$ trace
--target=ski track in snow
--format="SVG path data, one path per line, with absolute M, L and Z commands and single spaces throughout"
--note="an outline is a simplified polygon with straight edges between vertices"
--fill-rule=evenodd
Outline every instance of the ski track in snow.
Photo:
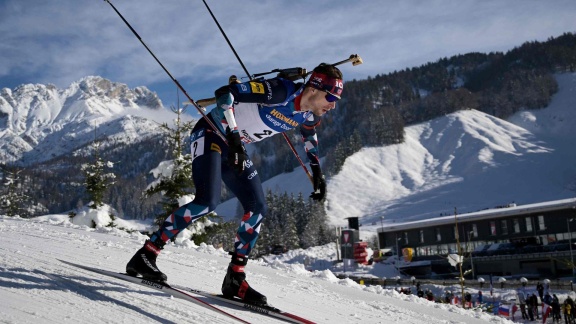
M 145 236 L 123 232 L 115 229 L 90 229 L 84 226 L 60 224 L 0 216 L 0 323 L 182 323 L 234 323 L 234 320 L 186 301 L 170 297 L 163 293 L 75 268 L 57 261 L 60 259 L 114 271 L 122 272 L 127 261 L 145 240 Z M 502 318 L 460 309 L 452 306 L 435 304 L 413 296 L 400 295 L 377 286 L 361 286 L 348 279 L 337 279 L 328 271 L 307 272 L 300 266 L 284 264 L 278 261 L 268 264 L 263 261 L 251 261 L 247 267 L 247 277 L 252 286 L 268 296 L 269 303 L 281 309 L 321 323 L 511 323 Z M 171 283 L 218 293 L 229 259 L 225 252 L 204 245 L 196 248 L 168 246 L 159 257 L 158 265 L 168 276 Z M 284 323 L 277 320 L 257 314 L 225 306 L 218 306 L 243 319 L 255 323 Z

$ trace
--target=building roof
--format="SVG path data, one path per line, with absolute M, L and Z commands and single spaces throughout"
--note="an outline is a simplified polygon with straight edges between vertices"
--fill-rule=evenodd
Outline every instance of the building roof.
M 467 222 L 517 216 L 536 213 L 567 209 L 572 208 L 576 212 L 576 198 L 566 199 L 518 206 L 513 204 L 505 207 L 499 208 L 488 209 L 476 212 L 456 215 L 457 222 Z M 402 223 L 385 224 L 383 228 L 378 228 L 378 232 L 394 232 L 402 230 L 411 230 L 411 229 L 454 224 L 455 220 L 455 215 L 415 221 Z

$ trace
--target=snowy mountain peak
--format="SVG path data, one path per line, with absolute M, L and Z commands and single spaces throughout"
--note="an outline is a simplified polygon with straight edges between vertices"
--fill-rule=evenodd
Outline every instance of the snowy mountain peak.
M 135 127 L 134 123 L 142 123 L 144 119 L 132 119 L 130 123 L 120 121 L 127 115 L 135 115 L 146 116 L 163 110 L 162 104 L 157 95 L 145 87 L 130 88 L 125 84 L 110 81 L 98 76 L 89 76 L 71 84 L 67 89 L 59 89 L 51 84 L 27 84 L 21 85 L 12 90 L 7 88 L 0 90 L 0 161 L 19 161 L 25 165 L 46 160 L 82 146 L 93 140 L 94 129 L 107 124 L 107 129 L 97 133 L 106 136 L 128 133 L 126 127 L 129 127 L 130 138 L 137 138 L 145 134 L 157 133 L 156 127 L 147 123 Z M 61 139 L 73 139 L 73 143 L 67 149 L 61 150 Z M 117 121 L 117 127 L 109 126 Z
M 112 100 L 118 100 L 121 102 L 128 104 L 133 104 L 137 106 L 143 106 L 154 109 L 162 109 L 162 104 L 159 98 L 155 94 L 145 87 L 138 87 L 132 90 L 125 84 L 110 81 L 99 76 L 87 76 L 69 86 L 70 91 L 77 89 L 82 92 L 81 97 L 83 99 L 94 97 L 104 98 Z

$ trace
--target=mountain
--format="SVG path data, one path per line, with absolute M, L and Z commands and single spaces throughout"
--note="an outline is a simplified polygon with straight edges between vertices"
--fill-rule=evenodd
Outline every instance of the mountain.
M 326 207 L 332 224 L 346 226 L 348 217 L 359 217 L 364 230 L 374 230 L 383 222 L 397 222 L 437 217 L 448 214 L 470 212 L 515 203 L 519 205 L 574 197 L 576 192 L 576 151 L 572 148 L 576 130 L 573 125 L 576 120 L 576 73 L 563 73 L 555 76 L 560 91 L 552 97 L 550 105 L 543 109 L 518 112 L 506 120 L 500 119 L 476 110 L 464 110 L 405 128 L 405 142 L 400 144 L 376 147 L 365 147 L 346 159 L 341 172 L 328 181 Z M 312 188 L 300 167 L 292 172 L 279 175 L 265 182 L 263 187 L 274 191 L 309 194 Z M 237 204 L 235 199 L 223 203 L 216 211 L 222 215 L 233 215 Z
M 23 165 L 29 165 L 66 155 L 99 138 L 105 137 L 117 143 L 132 143 L 159 133 L 156 124 L 149 118 L 140 117 L 158 115 L 163 109 L 162 104 L 157 95 L 144 87 L 129 89 L 126 84 L 117 83 L 95 76 L 89 76 L 71 84 L 67 89 L 58 89 L 54 85 L 28 84 L 22 85 L 14 89 L 3 88 L 0 92 L 0 162 L 17 162 Z
M 0 91 L 0 163 L 23 169 L 21 176 L 22 189 L 35 203 L 51 212 L 66 212 L 88 203 L 83 184 L 84 176 L 80 169 L 83 164 L 93 162 L 96 153 L 103 159 L 115 163 L 112 171 L 116 176 L 116 184 L 106 192 L 105 201 L 114 206 L 120 216 L 142 219 L 156 216 L 162 208 L 157 204 L 159 197 L 142 200 L 142 194 L 151 180 L 150 171 L 162 161 L 170 159 L 170 149 L 165 130 L 159 124 L 164 123 L 173 128 L 176 114 L 164 108 L 157 95 L 144 87 L 130 88 L 125 84 L 113 82 L 97 76 L 90 76 L 73 83 L 67 89 L 59 89 L 52 85 L 32 84 L 22 85 L 12 90 L 5 88 Z M 182 114 L 182 122 L 194 122 L 193 117 Z
M 379 226 L 383 216 L 385 222 L 407 221 L 468 212 L 508 205 L 512 203 L 519 205 L 574 197 L 576 193 L 576 153 L 571 144 L 576 135 L 573 124 L 576 119 L 576 73 L 556 74 L 559 90 L 547 108 L 519 112 L 504 120 L 473 110 L 465 110 L 406 128 L 406 142 L 401 144 L 377 148 L 365 148 L 347 159 L 342 171 L 329 182 L 328 190 L 334 193 L 327 198 L 328 213 L 336 223 L 344 224 L 344 217 L 358 216 L 365 225 Z

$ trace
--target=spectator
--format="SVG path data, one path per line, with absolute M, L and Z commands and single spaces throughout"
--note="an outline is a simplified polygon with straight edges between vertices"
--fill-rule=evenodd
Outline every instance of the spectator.
M 426 296 L 427 300 L 432 301 L 434 301 L 434 295 L 431 290 L 428 290 L 426 294 Z
M 534 321 L 534 309 L 532 306 L 532 298 L 530 297 L 529 296 L 526 300 L 526 307 L 528 311 L 528 314 L 530 321 Z
M 421 298 L 425 297 L 424 296 L 424 290 L 423 292 L 420 288 L 417 292 L 417 296 Z
M 544 279 L 544 285 L 543 283 L 544 288 L 543 289 L 543 293 L 544 295 L 549 294 L 550 290 L 549 291 L 550 282 L 547 278 L 545 281 Z
M 539 281 L 536 286 L 537 291 L 540 298 L 540 301 L 543 301 L 544 292 L 544 288 L 542 284 Z
M 526 312 L 526 297 L 523 291 L 519 290 L 518 289 L 517 295 L 518 293 L 518 299 L 520 306 L 521 313 L 522 315 L 522 319 L 529 319 L 529 316 Z M 533 317 L 533 316 L 532 314 L 530 317 L 534 318 Z
M 400 289 L 399 293 L 409 295 L 411 294 L 411 288 L 407 287 L 409 288 L 400 288 Z
M 573 321 L 574 317 L 574 312 L 575 314 L 574 308 L 575 304 L 574 306 L 574 301 L 572 300 L 570 296 L 568 296 L 566 300 L 570 306 L 571 310 L 571 316 L 570 320 Z
M 483 298 L 482 291 L 478 291 L 478 295 L 477 300 L 478 305 L 481 305 L 483 302 Z
M 561 308 L 560 303 L 558 298 L 554 293 L 553 295 L 551 307 L 552 307 L 553 322 L 560 322 L 561 318 Z
M 564 305 L 564 312 L 565 322 L 566 324 L 573 323 L 572 318 L 572 308 L 571 304 L 568 299 L 571 297 L 567 297 L 569 298 L 565 300 Z
M 471 302 L 472 298 L 471 294 L 468 292 L 466 292 L 464 296 L 465 302 L 465 308 L 471 306 Z
M 544 300 L 543 298 L 542 302 L 547 304 L 550 305 L 551 305 L 552 301 L 552 295 L 551 297 L 549 293 L 546 293 L 544 296 Z
M 537 296 L 533 293 L 530 298 L 530 306 L 529 306 L 532 310 L 537 319 L 539 319 L 538 305 L 538 303 L 539 305 Z
M 445 295 L 444 300 L 445 303 L 450 304 L 451 302 L 451 292 L 449 291 L 445 291 Z

